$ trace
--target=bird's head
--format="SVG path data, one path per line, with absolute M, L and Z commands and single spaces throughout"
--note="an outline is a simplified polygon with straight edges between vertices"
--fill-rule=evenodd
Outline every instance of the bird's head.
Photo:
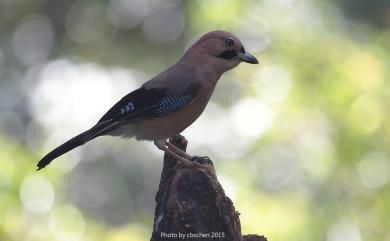
M 240 62 L 244 62 L 252 64 L 258 64 L 258 60 L 252 55 L 246 51 L 243 45 L 239 39 L 231 33 L 224 31 L 213 31 L 205 34 L 196 42 L 194 44 L 190 49 L 194 54 L 202 56 L 202 58 L 207 64 L 212 66 L 222 73 L 231 69 L 238 65 Z

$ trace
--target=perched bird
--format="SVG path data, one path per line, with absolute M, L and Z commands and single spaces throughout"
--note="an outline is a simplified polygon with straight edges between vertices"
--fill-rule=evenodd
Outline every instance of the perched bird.
M 205 108 L 212 94 L 218 80 L 223 73 L 237 66 L 241 61 L 253 64 L 258 64 L 258 60 L 245 50 L 240 40 L 231 33 L 223 31 L 213 31 L 205 34 L 189 48 L 178 62 L 153 78 L 146 82 L 139 88 L 126 95 L 118 102 L 90 129 L 74 137 L 49 153 L 41 159 L 37 165 L 38 171 L 48 165 L 52 160 L 73 149 L 97 137 L 106 135 L 126 137 L 134 137 L 138 140 L 153 140 L 155 145 L 179 161 L 188 162 L 192 157 L 169 143 L 167 139 L 180 133 L 195 121 L 201 114 Z

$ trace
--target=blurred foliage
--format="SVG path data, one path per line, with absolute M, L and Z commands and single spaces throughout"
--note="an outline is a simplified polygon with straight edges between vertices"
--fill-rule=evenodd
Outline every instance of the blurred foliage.
M 375 0 L 371 1 L 357 0 L 342 0 L 334 2 L 339 4 L 347 15 L 352 18 L 358 20 L 366 22 L 376 25 L 381 28 L 390 28 L 390 20 L 389 9 L 390 5 L 389 1 L 385 0 Z
M 190 152 L 209 155 L 214 161 L 223 186 L 240 213 L 243 233 L 265 234 L 271 241 L 292 240 L 363 241 L 390 240 L 390 148 L 390 81 L 390 40 L 389 19 L 390 7 L 388 1 L 262 0 L 169 1 L 115 0 L 107 1 L 91 0 L 69 1 L 52 0 L 2 0 L 0 4 L 0 240 L 108 240 L 148 240 L 152 229 L 154 198 L 161 170 L 162 153 L 155 150 L 152 143 L 110 138 L 101 138 L 66 155 L 41 172 L 34 172 L 36 162 L 44 153 L 71 136 L 93 124 L 107 108 L 123 95 L 177 60 L 188 45 L 203 33 L 215 29 L 232 31 L 241 38 L 247 50 L 255 53 L 260 60 L 260 66 L 242 65 L 223 76 L 205 113 L 185 134 L 189 141 Z

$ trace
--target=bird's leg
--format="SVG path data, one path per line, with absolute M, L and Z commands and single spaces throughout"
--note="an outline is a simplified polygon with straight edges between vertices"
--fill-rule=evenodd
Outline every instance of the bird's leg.
M 163 151 L 167 153 L 174 158 L 179 161 L 186 164 L 192 164 L 192 162 L 190 160 L 183 157 L 179 155 L 175 152 L 168 148 L 168 147 L 165 140 L 155 140 L 154 143 L 156 147 Z
M 180 156 L 188 160 L 191 160 L 193 157 L 185 152 L 186 151 L 183 151 L 168 141 L 165 141 L 166 146 Z

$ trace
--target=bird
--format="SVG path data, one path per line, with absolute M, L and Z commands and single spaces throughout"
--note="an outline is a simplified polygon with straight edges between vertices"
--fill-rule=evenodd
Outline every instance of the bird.
M 232 33 L 220 30 L 216 30 L 204 34 L 193 44 L 187 50 L 177 62 L 139 87 L 122 98 L 107 111 L 93 127 L 72 138 L 47 154 L 37 164 L 38 170 L 44 168 L 56 158 L 100 136 L 115 136 L 153 141 L 156 147 L 181 162 L 188 163 L 192 157 L 169 142 L 169 138 L 179 134 L 189 126 L 202 114 L 212 95 L 216 85 L 222 74 L 243 62 L 254 64 L 259 64 L 258 60 L 253 55 L 246 51 L 241 41 Z

